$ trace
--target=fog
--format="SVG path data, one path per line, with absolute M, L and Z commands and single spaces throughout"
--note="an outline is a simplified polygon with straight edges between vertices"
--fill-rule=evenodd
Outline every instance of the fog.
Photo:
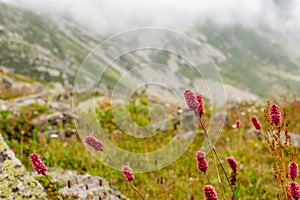
M 209 19 L 222 25 L 229 25 L 239 23 L 248 26 L 264 28 L 279 34 L 294 43 L 300 41 L 299 30 L 300 32 L 300 1 L 294 0 L 220 0 L 186 0 L 182 1 L 168 0 L 87 0 L 2 0 L 2 1 L 33 10 L 39 13 L 61 15 L 67 16 L 72 18 L 91 29 L 100 33 L 114 33 L 138 27 L 147 26 L 156 26 L 176 29 L 182 31 L 195 23 L 204 22 Z

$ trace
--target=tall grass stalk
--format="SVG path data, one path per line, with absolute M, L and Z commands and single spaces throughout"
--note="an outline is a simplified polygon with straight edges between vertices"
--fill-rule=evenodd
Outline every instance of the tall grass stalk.
M 229 178 L 222 164 L 217 152 L 216 151 L 214 146 L 213 146 L 209 137 L 206 129 L 200 116 L 199 118 L 199 122 L 205 134 L 205 135 L 207 138 L 212 149 L 214 155 L 214 159 L 218 162 L 221 167 L 223 172 L 230 187 L 232 192 L 234 192 L 234 190 L 231 185 L 229 179 Z M 218 177 L 219 175 L 219 173 L 217 169 Z M 219 177 L 219 183 L 221 181 Z M 223 189 L 223 186 L 222 187 Z

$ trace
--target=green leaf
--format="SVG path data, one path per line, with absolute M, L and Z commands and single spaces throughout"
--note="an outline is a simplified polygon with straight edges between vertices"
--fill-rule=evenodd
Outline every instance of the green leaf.
M 240 196 L 240 181 L 238 181 L 238 183 L 236 189 L 234 193 L 234 199 L 238 199 Z

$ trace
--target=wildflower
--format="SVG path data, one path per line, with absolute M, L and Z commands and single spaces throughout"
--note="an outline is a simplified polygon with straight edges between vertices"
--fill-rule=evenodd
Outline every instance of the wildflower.
M 203 191 L 205 195 L 206 199 L 205 197 L 205 200 L 218 200 L 217 194 L 213 186 L 209 185 L 205 185 L 207 186 L 204 186 Z
M 238 165 L 237 161 L 233 158 L 235 157 L 229 157 L 228 156 L 227 161 L 229 165 L 232 170 L 233 171 L 237 171 Z
M 227 161 L 229 165 L 232 170 L 231 174 L 230 175 L 229 180 L 230 184 L 234 190 L 236 189 L 238 177 L 237 168 L 238 170 L 238 164 L 236 160 L 232 157 L 228 157 L 227 160 Z
M 252 116 L 251 120 L 253 125 L 256 129 L 257 130 L 261 130 L 261 124 L 256 116 Z
M 294 199 L 298 200 L 300 197 L 300 189 L 299 185 L 295 182 L 290 182 L 288 185 L 288 189 L 289 193 L 293 199 Z
M 236 119 L 235 125 L 236 123 L 236 128 L 239 128 L 240 127 L 240 123 L 241 123 L 239 119 L 237 121 Z
M 32 165 L 37 173 L 39 174 L 46 175 L 47 168 L 43 162 L 41 160 L 38 154 L 34 153 L 33 152 L 30 156 L 30 158 Z
M 289 169 L 288 176 L 290 179 L 294 181 L 295 179 L 298 175 L 298 166 L 296 162 L 291 162 L 289 165 Z
M 205 159 L 205 153 L 203 152 L 198 151 L 196 154 L 196 158 L 198 169 L 204 173 L 206 173 L 206 172 L 208 169 L 208 165 Z
M 103 143 L 99 140 L 96 138 L 92 136 L 87 136 L 84 140 L 84 142 L 90 146 L 96 151 L 103 151 Z
M 238 179 L 238 175 L 237 171 L 232 171 L 230 174 L 229 178 L 229 182 L 235 192 L 235 190 L 237 185 Z
M 199 105 L 199 113 L 200 117 L 204 116 L 205 113 L 203 100 L 202 95 L 197 95 L 196 97 L 198 101 Z
M 197 111 L 199 108 L 199 103 L 197 98 L 193 92 L 189 90 L 186 90 L 184 93 L 184 97 L 186 101 L 189 111 Z
M 123 172 L 124 177 L 129 181 L 133 181 L 134 179 L 134 175 L 133 175 L 131 170 L 128 166 L 124 166 L 122 170 Z
M 269 110 L 270 122 L 273 124 L 278 125 L 281 121 L 281 115 L 279 106 L 275 104 L 271 105 Z

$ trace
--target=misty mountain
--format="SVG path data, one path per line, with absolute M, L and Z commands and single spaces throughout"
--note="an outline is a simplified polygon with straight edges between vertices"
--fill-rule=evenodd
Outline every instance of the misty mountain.
M 0 58 L 0 65 L 6 66 L 13 69 L 19 73 L 26 74 L 38 79 L 49 81 L 54 81 L 71 80 L 75 76 L 76 70 L 88 52 L 97 42 L 91 33 L 85 33 L 84 31 L 80 31 L 77 26 L 65 18 L 55 19 L 51 19 L 44 16 L 37 15 L 29 11 L 22 10 L 0 3 L 0 47 L 1 51 Z
M 27 10 L 23 10 L 0 2 L 0 65 L 13 69 L 17 72 L 45 81 L 58 81 L 72 84 L 77 70 L 88 54 L 97 44 L 110 36 L 97 34 L 69 18 L 56 16 L 37 14 Z M 204 23 L 196 23 L 185 31 L 187 35 L 201 43 L 210 55 L 219 68 L 225 83 L 260 96 L 266 96 L 286 93 L 286 87 L 300 95 L 299 83 L 300 79 L 300 62 L 288 46 L 275 35 L 238 24 L 223 26 L 208 20 Z M 177 71 L 196 83 L 193 69 L 172 54 L 156 50 L 136 51 L 129 55 L 125 55 L 116 60 L 113 66 L 106 71 L 103 81 L 109 88 L 113 87 L 124 72 L 129 71 L 134 64 L 151 62 L 170 65 Z M 115 55 L 122 46 L 117 47 L 107 44 L 105 53 L 96 55 L 97 59 L 93 64 L 95 68 L 84 72 L 87 82 L 98 79 L 97 68 L 105 69 L 105 63 Z M 195 50 L 191 47 L 188 50 L 191 56 Z M 162 45 L 167 45 L 167 38 L 162 41 Z M 125 40 L 120 44 L 126 44 Z

